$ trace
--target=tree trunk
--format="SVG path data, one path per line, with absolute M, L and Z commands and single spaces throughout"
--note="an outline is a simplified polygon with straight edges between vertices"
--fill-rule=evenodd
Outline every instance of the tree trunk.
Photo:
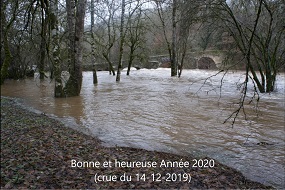
M 66 0 L 66 5 L 67 9 L 69 37 L 70 37 L 69 42 L 69 70 L 70 76 L 65 86 L 66 96 L 77 96 L 80 94 L 82 82 L 82 69 L 81 67 L 83 54 L 82 51 L 82 46 L 84 27 L 85 10 L 86 4 L 86 0 L 81 0 L 76 2 L 73 0 Z
M 94 15 L 95 14 L 94 7 L 94 0 L 91 0 L 91 30 L 92 42 L 91 46 L 92 50 L 92 56 L 91 60 L 92 58 L 93 74 L 93 84 L 97 84 L 98 83 L 97 72 L 96 74 L 95 58 L 95 49 L 94 36 L 93 31 L 94 33 L 94 26 L 95 22 Z
M 103 53 L 103 57 L 105 58 L 108 63 L 109 72 L 110 76 L 112 73 L 114 77 L 116 75 L 114 70 L 112 62 L 110 60 L 110 56 L 111 50 L 114 44 L 115 40 L 115 35 L 114 33 L 112 37 L 111 30 L 111 23 L 112 23 L 111 21 L 114 15 L 112 15 L 109 11 L 110 15 L 107 22 L 108 24 L 107 23 L 108 39 L 108 44 L 107 53 Z
M 130 69 L 132 65 L 134 58 L 135 45 L 134 42 L 131 46 L 130 51 L 129 63 L 128 64 L 127 75 L 128 77 L 130 73 Z
M 184 64 L 184 62 L 186 54 L 186 47 L 183 46 L 182 48 L 181 63 L 179 69 L 178 67 L 179 71 L 178 76 L 180 78 L 181 77 Z M 183 44 L 186 46 L 187 46 L 187 44 Z
M 171 64 L 171 76 L 177 76 L 177 66 L 176 49 L 177 49 L 176 46 L 176 34 L 177 36 L 176 29 L 177 24 L 176 21 L 177 4 L 177 1 L 175 0 L 173 0 L 172 15 L 172 44 L 171 51 L 172 49 Z
M 112 64 L 109 57 L 109 53 L 105 54 L 106 53 L 103 53 L 103 57 L 105 58 L 108 63 L 108 65 L 110 76 L 112 72 L 113 76 L 115 76 L 115 72 Z
M 116 81 L 119 82 L 120 80 L 120 78 L 122 66 L 123 49 L 124 43 L 124 22 L 125 6 L 125 0 L 122 0 L 122 6 L 121 15 L 120 32 L 120 41 L 119 56 L 117 72 Z

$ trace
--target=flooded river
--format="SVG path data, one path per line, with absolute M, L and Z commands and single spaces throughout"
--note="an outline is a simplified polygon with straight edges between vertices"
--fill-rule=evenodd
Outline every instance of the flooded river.
M 131 76 L 125 76 L 126 72 L 122 72 L 121 82 L 116 83 L 114 77 L 105 72 L 98 72 L 99 84 L 94 86 L 92 82 L 92 72 L 84 72 L 82 91 L 79 97 L 57 99 L 53 98 L 53 90 L 54 82 L 47 81 L 41 82 L 37 78 L 18 81 L 7 81 L 1 88 L 1 95 L 22 98 L 22 103 L 41 111 L 55 116 L 76 127 L 75 123 L 79 124 L 82 129 L 101 139 L 107 146 L 127 146 L 176 153 L 180 154 L 207 155 L 237 169 L 250 179 L 279 188 L 285 188 L 284 166 L 285 146 L 284 116 L 285 110 L 284 96 L 285 74 L 278 74 L 277 91 L 267 95 L 260 94 L 260 100 L 258 106 L 254 102 L 245 109 L 247 121 L 241 112 L 233 128 L 230 122 L 223 124 L 224 120 L 237 108 L 241 91 L 238 87 L 244 78 L 243 72 L 228 73 L 221 84 L 222 73 L 205 81 L 206 78 L 216 73 L 214 71 L 196 70 L 184 70 L 181 79 L 170 77 L 170 69 L 144 70 L 131 71 Z M 250 91 L 248 96 L 252 95 L 253 84 L 249 83 Z

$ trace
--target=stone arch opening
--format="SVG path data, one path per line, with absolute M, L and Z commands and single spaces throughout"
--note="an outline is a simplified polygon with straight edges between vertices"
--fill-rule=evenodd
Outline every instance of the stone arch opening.
M 197 68 L 200 69 L 211 69 L 215 70 L 213 69 L 218 69 L 215 62 L 212 58 L 208 57 L 202 57 L 198 60 L 197 64 Z

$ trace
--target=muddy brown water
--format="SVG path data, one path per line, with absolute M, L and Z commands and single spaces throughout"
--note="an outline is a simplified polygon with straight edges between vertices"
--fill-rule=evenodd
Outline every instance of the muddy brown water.
M 246 105 L 245 109 L 247 120 L 244 119 L 244 115 L 240 114 L 234 126 L 229 123 L 223 124 L 224 120 L 237 108 L 241 92 L 238 87 L 245 75 L 241 72 L 232 72 L 227 74 L 221 84 L 221 74 L 211 78 L 205 82 L 205 78 L 215 74 L 215 71 L 197 70 L 184 70 L 182 78 L 171 78 L 169 69 L 143 70 L 133 71 L 128 78 L 123 70 L 121 82 L 116 83 L 114 77 L 105 72 L 98 72 L 99 84 L 94 86 L 92 82 L 92 72 L 83 72 L 83 83 L 81 95 L 77 97 L 54 99 L 53 94 L 54 82 L 48 81 L 40 82 L 38 78 L 17 81 L 9 80 L 1 87 L 1 95 L 19 98 L 20 103 L 35 109 L 60 118 L 69 125 L 85 130 L 104 141 L 105 145 L 112 146 L 116 145 L 134 147 L 183 154 L 193 154 L 197 156 L 207 155 L 237 169 L 250 179 L 279 188 L 284 188 L 285 173 L 284 168 L 285 145 L 284 116 L 284 93 L 285 73 L 278 75 L 277 91 L 266 95 L 261 94 L 259 104 Z M 252 91 L 253 87 L 249 82 L 249 97 L 253 95 Z

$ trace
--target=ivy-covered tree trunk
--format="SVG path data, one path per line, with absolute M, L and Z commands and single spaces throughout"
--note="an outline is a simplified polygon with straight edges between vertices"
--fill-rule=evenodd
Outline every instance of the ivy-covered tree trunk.
M 45 75 L 45 63 L 46 59 L 47 35 L 48 17 L 47 18 L 48 12 L 48 6 L 49 6 L 47 1 L 41 0 L 41 10 L 42 12 L 41 17 L 42 15 L 41 22 L 41 36 L 40 53 L 40 60 L 39 65 L 40 79 L 44 79 Z
M 1 68 L 1 85 L 3 84 L 8 75 L 8 69 L 12 60 L 12 56 L 10 50 L 8 40 L 8 36 L 6 32 L 4 35 L 4 48 L 5 56 L 3 64 Z
M 6 22 L 7 24 L 4 33 L 4 37 L 3 41 L 5 56 L 3 64 L 1 66 L 1 75 L 0 84 L 2 85 L 7 77 L 8 75 L 8 69 L 13 58 L 13 57 L 10 50 L 8 36 L 9 31 L 16 18 L 16 13 L 19 4 L 17 0 L 15 3 L 15 7 L 14 7 L 12 16 L 9 22 L 7 23 L 6 18 L 6 16 L 3 10 L 4 10 L 3 2 L 1 0 L 1 25 L 5 24 Z M 2 28 L 1 29 L 2 31 Z
M 82 67 L 81 67 L 83 55 L 82 50 L 82 46 L 84 27 L 85 10 L 86 6 L 86 0 L 74 1 L 76 0 L 66 0 L 68 28 L 69 34 L 69 52 L 68 50 L 69 56 L 69 70 L 70 76 L 66 84 L 65 88 L 66 96 L 77 96 L 80 94 L 82 82 Z
M 57 0 L 51 3 L 50 16 L 50 24 L 52 40 L 52 54 L 53 60 L 52 58 L 53 64 L 53 66 L 55 82 L 54 96 L 57 97 L 65 97 L 64 88 L 61 77 L 61 72 L 62 72 L 60 60 L 60 53 L 59 38 L 58 19 L 57 17 L 58 13 L 58 4 Z

